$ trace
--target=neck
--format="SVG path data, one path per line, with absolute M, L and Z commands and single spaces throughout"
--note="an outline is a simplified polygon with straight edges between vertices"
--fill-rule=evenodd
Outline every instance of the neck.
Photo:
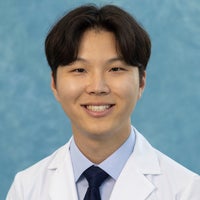
M 81 152 L 92 162 L 96 164 L 100 164 L 102 162 L 118 149 L 122 144 L 126 141 L 130 134 L 130 126 L 129 129 L 125 130 L 124 129 L 122 133 L 112 133 L 113 137 L 99 137 L 101 136 L 93 137 L 83 137 L 86 135 L 82 134 L 74 134 L 74 139 L 76 144 Z

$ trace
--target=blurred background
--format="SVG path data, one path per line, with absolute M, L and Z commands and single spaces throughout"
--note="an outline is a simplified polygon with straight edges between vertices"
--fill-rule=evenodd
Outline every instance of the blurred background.
M 79 5 L 86 3 L 94 3 L 98 5 L 109 3 L 120 6 L 132 14 L 145 28 L 150 34 L 152 41 L 152 54 L 147 71 L 147 84 L 145 92 L 132 117 L 132 123 L 153 145 L 161 151 L 196 173 L 200 174 L 200 121 L 199 117 L 200 105 L 200 6 L 199 0 L 142 0 L 93 0 L 89 1 L 83 0 L 68 1 L 64 0 L 37 0 L 31 1 L 19 0 L 0 1 L 0 200 L 4 199 L 16 173 L 28 167 L 51 153 L 66 142 L 71 137 L 71 129 L 69 121 L 51 93 L 50 86 L 50 70 L 47 64 L 44 52 L 44 40 L 51 26 L 67 11 Z

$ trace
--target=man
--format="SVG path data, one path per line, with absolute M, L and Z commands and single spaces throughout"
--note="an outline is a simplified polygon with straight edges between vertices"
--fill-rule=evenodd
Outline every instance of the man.
M 33 166 L 17 174 L 6 200 L 45 200 L 49 199 L 56 200 L 109 200 L 146 200 L 200 200 L 200 177 L 177 163 L 153 148 L 147 141 L 131 124 L 131 114 L 142 94 L 146 81 L 146 68 L 150 55 L 151 44 L 148 34 L 128 13 L 118 7 L 109 5 L 100 8 L 88 5 L 74 9 L 57 22 L 48 35 L 45 43 L 47 59 L 52 71 L 52 78 L 51 87 L 56 98 L 71 121 L 73 136 L 68 143 L 49 156 Z

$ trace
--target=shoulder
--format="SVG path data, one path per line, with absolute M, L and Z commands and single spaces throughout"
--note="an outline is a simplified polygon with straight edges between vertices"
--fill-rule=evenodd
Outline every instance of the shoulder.
M 197 198 L 197 196 L 200 196 L 200 190 L 199 192 L 200 184 L 200 176 L 185 167 L 177 162 L 166 155 L 157 150 L 155 150 L 156 154 L 157 154 L 161 170 L 161 174 L 158 178 L 158 185 L 161 181 L 163 184 L 163 186 L 159 186 L 162 188 L 167 186 L 172 193 L 176 195 L 178 199 L 182 199 L 184 196 L 184 199 L 190 199 L 192 200 Z
M 67 143 L 55 151 L 50 155 L 46 157 L 38 162 L 22 171 L 20 171 L 17 175 L 29 176 L 34 175 L 35 175 L 36 172 L 39 173 L 44 171 L 48 169 L 52 169 L 56 167 L 63 159 L 62 159 L 65 155 L 67 153 L 68 143 Z
M 159 190 L 157 191 L 168 191 L 168 193 L 176 194 L 178 197 L 188 196 L 188 199 L 190 199 L 188 195 L 193 195 L 197 194 L 200 195 L 199 189 L 200 187 L 200 176 L 185 167 L 153 147 L 151 145 L 136 129 L 135 131 L 136 133 L 135 156 L 138 160 L 134 159 L 139 163 L 138 166 L 144 170 L 142 171 L 150 171 L 151 168 L 153 173 L 147 175 L 147 176 Z
M 28 199 L 32 191 L 40 191 L 40 188 L 43 188 L 44 190 L 49 187 L 50 180 L 53 173 L 52 172 L 63 163 L 65 159 L 64 159 L 67 154 L 69 146 L 69 141 L 67 144 L 61 147 L 54 152 L 52 154 L 33 165 L 26 169 L 17 173 L 10 189 L 8 194 L 8 198 L 12 199 L 12 197 L 16 197 L 16 199 L 21 199 L 20 195 L 28 196 L 28 197 L 24 199 Z M 36 192 L 33 193 L 36 194 Z
M 156 154 L 157 154 L 161 170 L 161 173 L 165 174 L 168 179 L 172 178 L 171 182 L 172 180 L 176 185 L 176 181 L 179 182 L 181 181 L 184 182 L 188 183 L 188 181 L 192 180 L 195 178 L 199 178 L 199 175 L 198 175 L 185 167 L 179 163 L 169 157 L 156 149 L 154 149 Z
M 150 161 L 149 157 L 150 158 L 153 159 L 154 157 L 154 164 L 156 161 L 159 166 L 160 170 L 160 172 L 161 174 L 169 172 L 173 177 L 180 176 L 179 178 L 184 176 L 186 177 L 190 176 L 189 177 L 198 175 L 186 168 L 182 165 L 177 162 L 168 156 L 161 152 L 157 149 L 152 146 L 147 140 L 144 136 L 135 129 L 136 137 L 136 141 L 135 148 L 136 154 L 141 154 L 140 159 L 143 158 L 143 160 L 146 160 Z M 151 166 L 152 165 L 148 166 L 151 167 Z

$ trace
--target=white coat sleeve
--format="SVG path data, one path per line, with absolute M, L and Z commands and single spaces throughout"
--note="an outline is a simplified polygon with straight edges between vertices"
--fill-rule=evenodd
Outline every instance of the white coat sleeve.
M 24 199 L 23 196 L 21 188 L 21 186 L 18 176 L 18 174 L 17 174 L 9 190 L 7 195 L 6 200 L 22 200 Z

